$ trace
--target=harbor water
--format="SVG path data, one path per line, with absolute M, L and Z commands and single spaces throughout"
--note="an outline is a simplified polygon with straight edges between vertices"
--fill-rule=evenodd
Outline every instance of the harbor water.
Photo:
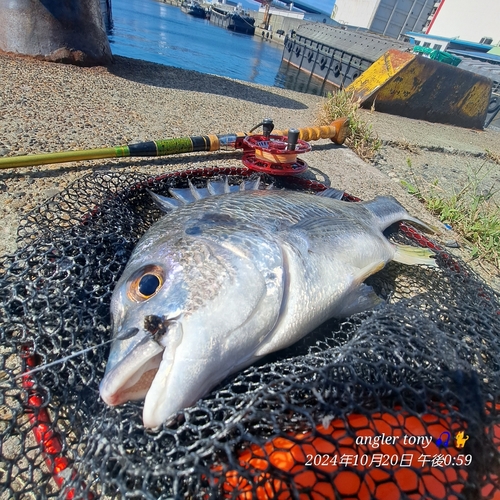
M 156 0 L 112 0 L 113 26 L 109 37 L 113 53 L 119 55 L 201 72 L 207 74 L 213 74 L 266 85 L 274 85 L 281 59 L 282 47 L 262 40 L 258 37 L 237 33 L 215 26 L 205 19 L 195 18 L 182 12 L 179 8 Z
M 326 90 L 296 69 L 281 65 L 282 45 L 271 43 L 259 37 L 237 33 L 212 25 L 209 20 L 196 18 L 184 13 L 177 7 L 155 0 L 112 0 L 112 25 L 109 30 L 109 38 L 113 54 L 201 72 L 207 74 L 212 74 L 265 85 L 291 89 L 314 94 L 324 94 Z

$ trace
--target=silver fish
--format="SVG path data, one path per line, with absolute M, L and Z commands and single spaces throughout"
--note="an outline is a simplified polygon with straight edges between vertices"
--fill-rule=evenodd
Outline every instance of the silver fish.
M 258 189 L 257 184 L 246 183 L 230 187 L 227 181 L 208 183 L 207 188 L 172 189 L 170 199 L 153 194 L 153 198 L 168 213 L 151 227 L 139 241 L 113 293 L 111 307 L 114 341 L 100 389 L 101 398 L 109 405 L 118 405 L 129 400 L 144 399 L 143 422 L 146 427 L 158 427 L 183 408 L 190 406 L 226 377 L 270 353 L 291 345 L 329 318 L 344 317 L 376 306 L 382 301 L 363 281 L 393 260 L 410 264 L 436 265 L 429 250 L 392 244 L 381 232 L 395 221 L 406 220 L 426 226 L 412 216 L 392 197 L 378 197 L 368 202 L 350 203 L 337 199 L 343 194 L 330 188 L 320 196 L 295 191 Z

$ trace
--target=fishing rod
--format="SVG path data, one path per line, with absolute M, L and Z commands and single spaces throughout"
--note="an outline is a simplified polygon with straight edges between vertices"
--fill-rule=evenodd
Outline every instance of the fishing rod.
M 0 169 L 5 169 L 77 161 L 112 158 L 129 157 L 161 156 L 194 152 L 211 152 L 221 150 L 243 149 L 248 151 L 251 147 L 244 143 L 244 139 L 252 134 L 255 129 L 262 125 L 265 136 L 269 138 L 270 133 L 274 127 L 271 119 L 265 119 L 248 133 L 241 132 L 221 135 L 212 134 L 208 135 L 173 138 L 112 147 L 72 151 L 66 151 L 28 155 L 13 156 L 0 159 Z M 316 126 L 294 129 L 275 131 L 272 137 L 279 137 L 285 141 L 291 131 L 294 138 L 298 131 L 298 138 L 303 141 L 311 141 L 321 139 L 329 139 L 338 144 L 343 143 L 348 134 L 348 118 L 340 118 L 325 126 Z

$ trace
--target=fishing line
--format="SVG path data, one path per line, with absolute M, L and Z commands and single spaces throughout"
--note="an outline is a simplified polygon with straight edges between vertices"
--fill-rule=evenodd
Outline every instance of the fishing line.
M 116 339 L 110 339 L 100 344 L 86 348 L 82 350 L 64 357 L 55 361 L 42 365 L 41 365 L 26 372 L 20 373 L 13 378 L 17 379 L 21 378 L 25 376 L 30 375 L 43 370 L 49 367 L 59 364 L 63 363 L 68 360 L 95 349 L 105 345 L 111 342 Z
M 14 379 L 18 379 L 32 374 L 43 370 L 49 367 L 57 365 L 63 363 L 68 360 L 90 351 L 97 348 L 101 347 L 116 340 L 124 340 L 129 338 L 133 336 L 138 333 L 139 329 L 137 328 L 132 328 L 113 338 L 105 341 L 101 343 L 84 349 L 49 363 L 42 365 L 36 367 L 26 372 L 24 372 L 15 376 Z

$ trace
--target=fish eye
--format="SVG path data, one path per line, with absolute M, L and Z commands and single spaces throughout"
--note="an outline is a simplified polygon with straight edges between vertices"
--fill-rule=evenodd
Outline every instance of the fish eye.
M 138 284 L 138 292 L 146 297 L 149 297 L 156 293 L 157 289 L 160 287 L 161 283 L 160 279 L 157 275 L 153 274 L 145 274 L 140 280 Z
M 164 282 L 163 270 L 157 266 L 148 266 L 135 274 L 132 279 L 129 287 L 128 294 L 129 298 L 137 302 L 146 300 L 154 296 L 161 288 Z

